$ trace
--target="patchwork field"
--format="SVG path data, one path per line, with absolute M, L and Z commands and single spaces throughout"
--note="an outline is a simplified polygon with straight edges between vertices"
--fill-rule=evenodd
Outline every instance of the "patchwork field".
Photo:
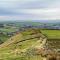
M 48 39 L 60 39 L 60 30 L 41 30 L 42 33 L 47 36 Z
M 4 42 L 10 38 L 12 35 L 13 37 L 14 31 L 15 33 L 17 29 L 15 28 L 8 27 L 10 28 L 3 27 L 5 28 L 0 28 L 0 44 Z

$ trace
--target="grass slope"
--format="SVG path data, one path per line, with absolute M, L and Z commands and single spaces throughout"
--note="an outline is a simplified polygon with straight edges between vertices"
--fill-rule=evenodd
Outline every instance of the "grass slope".
M 25 53 L 29 52 L 28 49 L 30 50 L 31 49 L 35 47 L 35 46 L 39 46 L 41 44 L 40 41 L 40 37 L 44 37 L 41 33 L 39 29 L 37 30 L 38 29 L 33 30 L 35 29 L 30 29 L 28 30 L 27 30 L 16 35 L 12 37 L 0 46 L 0 59 L 5 60 L 38 60 L 36 59 L 41 60 L 42 60 L 42 57 L 39 55 L 40 56 L 36 55 L 32 55 L 33 52 L 28 54 Z M 33 46 L 33 47 L 32 48 L 32 46 Z

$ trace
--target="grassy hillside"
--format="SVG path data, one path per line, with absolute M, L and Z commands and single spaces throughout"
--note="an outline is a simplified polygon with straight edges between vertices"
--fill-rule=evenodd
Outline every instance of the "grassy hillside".
M 58 41 L 60 39 L 60 30 L 41 30 L 41 32 L 40 32 L 40 29 L 29 29 L 19 33 L 16 35 L 7 40 L 5 43 L 2 44 L 2 45 L 0 45 L 0 58 L 1 60 L 43 60 L 43 57 L 41 57 L 41 55 L 38 54 L 39 52 L 35 50 L 36 46 L 37 48 L 40 48 L 40 46 L 42 46 L 41 44 L 42 44 L 42 39 L 40 39 L 40 37 L 45 38 L 45 36 L 43 34 L 45 34 L 47 37 L 48 38 L 48 43 L 51 44 L 49 45 L 50 48 L 54 47 L 53 48 L 56 48 L 57 47 L 57 48 L 60 48 L 59 46 L 60 45 L 60 41 Z M 43 44 L 45 43 L 43 42 Z M 41 32 L 43 32 L 41 33 Z M 44 33 L 42 34 L 42 33 Z M 57 40 L 58 39 L 58 40 Z M 44 41 L 44 40 L 43 40 Z
M 0 46 L 0 59 L 5 60 L 35 60 L 39 59 L 37 60 L 42 60 L 42 59 L 41 55 L 39 55 L 35 54 L 34 49 L 34 47 L 42 45 L 40 44 L 42 43 L 39 41 L 43 41 L 39 38 L 42 37 L 44 38 L 45 36 L 41 34 L 40 30 L 38 29 L 31 29 L 21 32 L 18 34 L 14 36 L 9 39 L 4 43 L 1 45 Z

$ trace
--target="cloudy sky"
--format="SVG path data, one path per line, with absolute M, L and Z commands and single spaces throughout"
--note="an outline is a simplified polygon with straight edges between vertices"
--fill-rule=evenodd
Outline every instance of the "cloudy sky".
M 55 20 L 60 19 L 60 0 L 0 0 L 0 20 Z

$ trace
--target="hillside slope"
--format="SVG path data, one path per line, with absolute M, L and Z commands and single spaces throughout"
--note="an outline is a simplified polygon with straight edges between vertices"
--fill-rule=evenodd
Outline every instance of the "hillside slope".
M 6 59 L 9 59 L 14 57 L 16 57 L 14 56 L 19 57 L 19 60 L 21 56 L 24 56 L 26 58 L 24 55 L 28 52 L 27 51 L 32 49 L 33 48 L 42 48 L 45 44 L 47 39 L 46 38 L 40 31 L 39 29 L 29 29 L 22 32 L 19 32 L 18 34 L 12 37 L 7 41 L 1 45 L 0 46 L 0 53 L 1 53 L 0 57 L 2 60 L 3 58 L 3 57 L 1 57 L 3 54 L 4 56 L 4 59 L 8 60 Z M 39 60 L 40 60 L 40 57 L 42 56 L 38 56 Z M 7 58 L 8 55 L 9 58 Z M 32 51 L 32 53 L 33 53 L 33 52 Z M 17 56 L 17 55 L 18 55 L 19 56 Z M 36 56 L 37 58 L 37 55 Z M 31 56 L 30 55 L 30 57 L 31 57 Z M 14 59 L 15 59 L 16 58 L 14 58 Z M 32 59 L 31 58 L 31 60 L 32 60 Z M 35 58 L 35 60 L 36 60 L 36 59 Z

